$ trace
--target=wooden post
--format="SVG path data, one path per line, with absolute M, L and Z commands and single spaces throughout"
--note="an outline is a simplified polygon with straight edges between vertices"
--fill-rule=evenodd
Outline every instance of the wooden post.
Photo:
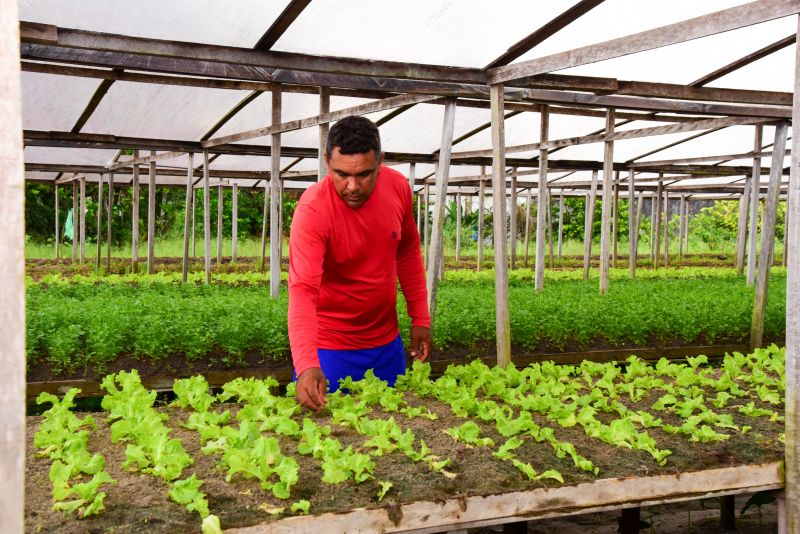
M 25 465 L 26 431 L 25 410 L 25 371 L 26 367 L 25 344 L 26 313 L 24 276 L 25 270 L 24 228 L 25 224 L 24 197 L 24 160 L 22 136 L 23 125 L 21 104 L 20 45 L 18 3 L 3 2 L 0 12 L 0 134 L 0 198 L 4 204 L 0 212 L 0 319 L 0 337 L 2 345 L 0 360 L 3 371 L 3 383 L 0 389 L 0 407 L 2 411 L 0 439 L 0 471 L 5 487 L 0 498 L 0 523 L 6 533 L 24 533 Z
M 493 230 L 495 275 L 496 315 L 496 331 L 497 365 L 505 367 L 511 362 L 510 323 L 507 260 L 505 242 L 506 238 L 505 227 L 505 193 L 506 189 L 505 170 L 504 107 L 503 84 L 490 85 L 491 129 L 493 154 L 492 175 L 494 213 L 493 218 Z M 540 184 L 542 175 L 540 171 Z
M 415 186 L 415 163 L 409 163 L 409 170 L 408 179 L 410 190 L 411 188 L 412 201 L 413 203 L 413 198 Z
M 679 260 L 682 261 L 683 259 L 684 232 L 685 210 L 685 199 L 683 195 L 679 195 L 679 231 L 678 235 L 679 249 Z
M 478 224 L 477 263 L 476 270 L 480 271 L 482 267 L 484 248 L 484 215 L 485 193 L 485 181 L 486 171 L 485 166 L 481 166 L 481 178 L 479 182 L 478 219 Z
M 60 259 L 60 232 L 59 209 L 59 190 L 58 183 L 54 185 L 55 206 L 54 210 L 55 220 L 55 258 L 56 260 Z
M 558 226 L 558 247 L 557 251 L 558 257 L 560 260 L 562 256 L 563 232 L 563 225 L 564 203 L 564 196 L 563 191 L 559 196 L 559 203 Z
M 746 285 L 751 286 L 755 282 L 758 229 L 758 206 L 760 194 L 761 158 L 757 156 L 753 160 L 753 170 L 751 184 L 749 223 L 747 265 L 747 270 Z M 754 152 L 760 152 L 762 143 L 763 127 L 761 124 L 755 126 Z
M 686 201 L 685 216 L 686 220 L 685 225 L 685 247 L 687 256 L 689 252 L 689 228 L 690 216 L 689 218 L 690 210 L 690 206 L 689 199 L 687 196 Z
M 140 238 L 139 231 L 140 191 L 140 168 L 138 164 L 134 164 L 132 170 L 132 239 L 131 262 L 132 273 L 139 273 L 139 242 Z M 134 150 L 133 157 L 138 159 L 139 155 L 139 150 Z
M 84 176 L 80 176 L 80 209 L 79 207 L 80 214 L 80 264 L 84 263 L 86 255 L 85 245 L 86 231 L 85 219 L 86 217 L 86 180 Z
M 552 270 L 554 267 L 554 252 L 553 229 L 552 196 L 548 186 L 547 193 L 547 236 L 549 252 L 549 265 Z
M 536 237 L 535 280 L 535 287 L 536 291 L 542 291 L 544 284 L 544 264 L 546 229 L 546 209 L 547 193 L 548 159 L 549 153 L 547 148 L 539 150 L 539 163 L 537 209 Z M 540 113 L 540 142 L 543 143 L 549 140 L 549 106 L 542 105 Z
M 223 237 L 223 219 L 224 197 L 223 185 L 219 185 L 218 190 L 218 199 L 217 222 L 217 253 L 216 264 L 218 268 L 221 264 L 222 259 Z
M 766 209 L 762 222 L 761 244 L 756 283 L 756 290 L 751 329 L 750 344 L 751 351 L 761 346 L 763 335 L 770 267 L 773 259 L 777 213 L 777 208 L 780 192 L 780 184 L 783 166 L 783 158 L 777 157 L 772 159 Z M 788 128 L 788 122 L 782 121 L 776 127 L 774 141 L 774 152 L 779 155 L 784 153 Z
M 633 248 L 634 254 L 634 263 L 638 262 L 639 239 L 640 239 L 641 223 L 644 201 L 644 193 L 643 191 L 638 194 L 637 202 L 635 223 L 634 236 L 634 244 Z
M 72 239 L 71 256 L 73 263 L 77 258 L 77 249 L 78 235 L 79 217 L 80 217 L 78 205 L 78 184 L 73 176 L 72 187 L 72 202 L 73 226 Z
M 278 298 L 280 294 L 280 283 L 282 243 L 280 218 L 281 214 L 281 178 L 280 173 L 281 133 L 271 134 L 271 142 L 270 213 L 270 293 L 272 298 Z M 272 127 L 281 124 L 282 98 L 282 86 L 274 83 L 271 93 L 272 97 L 271 121 Z
M 618 214 L 619 206 L 619 171 L 615 172 L 613 195 L 613 205 L 612 209 L 613 213 L 612 226 L 612 263 L 614 268 L 617 268 L 618 250 L 618 240 L 619 212 Z
M 655 235 L 655 247 L 653 261 L 654 270 L 658 268 L 661 251 L 661 234 L 662 226 L 663 202 L 663 175 L 659 174 L 657 189 L 656 195 L 657 195 L 656 209 L 654 217 Z
M 154 161 L 149 163 L 148 188 L 148 224 L 147 247 L 147 274 L 153 274 L 155 270 L 154 266 L 155 232 L 156 187 L 156 162 Z M 151 156 L 155 155 L 155 151 L 151 151 Z
M 613 178 L 614 173 L 613 168 L 613 141 L 605 141 L 604 146 L 603 193 L 602 198 L 601 221 L 600 279 L 599 284 L 599 290 L 601 294 L 607 294 L 609 286 L 609 266 L 611 242 L 610 243 L 611 222 Z M 613 134 L 615 122 L 615 113 L 613 108 L 609 108 L 607 111 L 605 131 L 609 134 Z
M 752 176 L 748 176 L 745 180 L 744 190 L 739 198 L 739 205 L 737 230 L 736 261 L 735 266 L 739 275 L 743 275 L 745 263 L 745 252 L 746 248 L 748 225 L 747 227 L 748 206 L 750 194 Z
M 665 190 L 664 195 L 665 202 L 664 203 L 664 267 L 667 268 L 669 267 L 669 226 L 670 216 L 669 195 L 669 191 Z
M 197 255 L 196 250 L 196 223 L 197 200 L 197 192 L 194 188 L 192 191 L 192 219 L 191 226 L 192 224 L 191 233 L 191 254 L 192 258 L 196 258 Z
M 628 176 L 628 222 L 629 268 L 629 278 L 635 278 L 637 254 L 636 245 L 638 229 L 636 227 L 637 219 L 636 212 L 634 208 L 635 190 L 634 171 L 629 169 Z
M 594 212 L 598 177 L 598 171 L 593 169 L 590 190 L 586 200 L 585 213 L 584 242 L 584 266 L 583 279 L 588 280 L 591 254 L 592 236 Z
M 182 271 L 182 281 L 186 284 L 188 277 L 188 261 L 189 249 L 190 227 L 193 219 L 192 215 L 194 208 L 193 195 L 193 153 L 188 153 L 185 202 L 184 233 L 183 246 Z
M 327 166 L 324 155 L 326 153 L 327 139 L 331 123 L 325 122 L 319 124 L 319 140 L 318 163 L 318 181 L 321 181 L 327 174 Z M 330 87 L 319 87 L 320 107 L 320 114 L 330 113 Z
M 232 187 L 232 224 L 231 237 L 232 241 L 231 260 L 233 262 L 237 262 L 238 258 L 238 184 L 234 183 Z
M 424 205 L 423 216 L 424 218 L 423 227 L 424 234 L 423 239 L 424 259 L 424 263 L 426 270 L 429 262 L 429 229 L 430 209 L 429 205 L 430 201 L 430 187 L 428 183 L 424 187 Z
M 788 196 L 789 194 L 787 190 L 787 206 L 784 218 L 784 234 L 783 247 L 782 266 L 787 267 L 788 252 L 790 244 L 790 222 L 788 204 Z M 791 190 L 791 181 L 789 184 L 789 190 Z
M 417 205 L 417 227 L 418 235 L 422 236 L 422 197 L 421 193 L 416 195 Z
M 104 207 L 103 204 L 103 184 L 104 176 L 101 172 L 99 176 L 98 188 L 97 211 L 96 217 L 97 225 L 96 247 L 97 251 L 96 258 L 96 270 L 99 271 L 101 263 L 102 247 L 102 215 Z
M 109 172 L 108 192 L 107 231 L 106 250 L 106 272 L 110 274 L 111 268 L 112 240 L 112 226 L 113 210 L 114 188 L 114 171 Z
M 511 269 L 516 269 L 517 247 L 517 235 L 518 221 L 517 198 L 517 169 L 513 168 L 511 174 L 511 182 L 509 202 L 509 220 L 510 238 L 510 261 Z
M 456 247 L 455 254 L 457 262 L 460 261 L 461 255 L 461 236 L 462 208 L 461 204 L 462 204 L 461 188 L 459 186 L 456 196 Z
M 209 170 L 209 165 L 208 150 L 203 150 L 203 200 L 204 242 L 204 268 L 205 276 L 204 280 L 207 285 L 211 280 L 211 259 L 210 236 L 210 207 Z
M 436 297 L 438 288 L 438 283 L 440 275 L 443 270 L 443 232 L 448 179 L 449 175 L 456 107 L 456 99 L 448 98 L 445 105 L 441 142 L 436 175 L 435 188 L 436 203 L 433 215 L 430 254 L 427 269 L 428 304 L 432 327 L 435 320 Z
M 656 206 L 657 202 L 655 194 L 651 195 L 651 199 L 650 236 L 649 242 L 650 246 L 650 259 L 652 263 L 654 261 L 655 253 L 655 233 L 657 216 L 656 215 Z
M 800 281 L 800 135 L 793 133 L 792 140 L 787 215 L 790 225 L 789 230 L 790 238 L 787 251 L 786 307 L 785 398 L 785 499 L 781 499 L 784 505 L 780 512 L 779 524 L 785 528 L 785 532 L 792 533 L 800 531 Z M 792 120 L 793 125 L 800 125 L 800 48 L 796 46 Z M 800 34 L 800 17 L 798 17 L 798 34 Z
M 532 188 L 528 188 L 526 203 L 525 216 L 525 226 L 524 249 L 524 264 L 526 268 L 528 266 L 529 252 L 530 229 L 531 215 L 532 193 Z
M 266 254 L 267 232 L 269 227 L 270 217 L 270 182 L 265 182 L 262 216 L 261 252 L 260 265 L 261 272 L 266 271 Z

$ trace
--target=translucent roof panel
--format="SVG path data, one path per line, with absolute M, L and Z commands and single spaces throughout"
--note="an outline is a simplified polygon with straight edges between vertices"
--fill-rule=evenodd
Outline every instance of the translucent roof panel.
M 74 165 L 95 165 L 104 166 L 111 162 L 117 151 L 113 150 L 97 149 L 75 149 L 47 147 L 25 147 L 24 152 L 24 158 L 26 163 L 52 163 Z
M 19 0 L 19 17 L 23 20 L 85 30 L 152 38 L 244 47 L 253 47 L 287 5 L 290 0 L 227 0 L 223 2 L 205 2 L 199 3 L 195 0 L 137 0 L 134 4 L 125 0 L 86 0 L 74 1 L 52 0 Z
M 76 123 L 101 81 L 92 79 L 27 72 L 22 72 L 22 86 L 23 128 L 28 129 L 50 131 L 70 131 Z

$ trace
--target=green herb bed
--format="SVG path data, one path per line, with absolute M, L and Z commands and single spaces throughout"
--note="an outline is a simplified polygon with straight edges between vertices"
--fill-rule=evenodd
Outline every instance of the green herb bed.
M 213 395 L 202 375 L 175 381 L 176 401 L 159 406 L 155 393 L 145 390 L 135 370 L 105 377 L 101 414 L 73 414 L 74 389 L 61 400 L 45 392 L 38 402 L 51 408 L 41 416 L 28 418 L 26 497 L 26 530 L 32 532 L 119 531 L 132 532 L 206 532 L 275 520 L 288 515 L 336 511 L 566 485 L 620 477 L 646 476 L 779 461 L 783 455 L 784 350 L 773 346 L 750 355 L 728 354 L 718 366 L 710 366 L 703 355 L 676 364 L 663 359 L 653 366 L 632 356 L 625 364 L 584 362 L 576 367 L 541 362 L 522 369 L 487 367 L 479 361 L 452 367 L 432 382 L 428 365 L 418 363 L 392 388 L 370 375 L 360 382 L 344 381 L 351 394 L 333 393 L 321 414 L 306 412 L 295 402 L 291 385 L 285 396 L 277 395 L 276 380 L 235 379 Z
M 27 324 L 28 368 L 44 366 L 56 373 L 102 373 L 109 363 L 123 356 L 159 362 L 167 358 L 195 361 L 211 360 L 226 365 L 242 364 L 248 354 L 257 353 L 260 359 L 288 361 L 288 338 L 286 328 L 287 297 L 271 300 L 261 274 L 221 274 L 219 282 L 208 286 L 196 281 L 182 286 L 177 275 L 48 278 L 28 285 Z M 584 282 L 577 271 L 550 271 L 543 292 L 533 291 L 530 270 L 511 271 L 510 291 L 512 343 L 526 351 L 584 350 L 591 347 L 640 347 L 654 344 L 735 342 L 747 339 L 751 322 L 753 291 L 730 269 L 692 269 L 641 270 L 636 280 L 628 280 L 626 270 L 613 270 L 610 294 L 599 296 L 596 278 Z M 449 272 L 438 293 L 434 340 L 437 350 L 465 355 L 480 346 L 493 346 L 495 337 L 493 272 L 453 271 Z M 781 339 L 785 332 L 785 270 L 776 269 L 771 276 L 764 334 L 767 339 Z M 397 304 L 402 333 L 409 331 L 402 296 Z

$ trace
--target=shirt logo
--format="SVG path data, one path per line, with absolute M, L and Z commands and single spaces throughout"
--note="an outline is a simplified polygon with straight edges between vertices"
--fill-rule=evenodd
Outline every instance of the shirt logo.
M 391 236 L 392 239 L 398 239 L 398 233 L 396 231 L 392 231 Z

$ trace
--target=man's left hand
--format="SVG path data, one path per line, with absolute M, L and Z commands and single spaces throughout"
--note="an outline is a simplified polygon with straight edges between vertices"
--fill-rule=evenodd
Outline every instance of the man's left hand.
M 429 327 L 412 326 L 410 334 L 411 336 L 411 354 L 414 359 L 423 362 L 427 360 L 430 354 L 432 343 L 431 331 Z

